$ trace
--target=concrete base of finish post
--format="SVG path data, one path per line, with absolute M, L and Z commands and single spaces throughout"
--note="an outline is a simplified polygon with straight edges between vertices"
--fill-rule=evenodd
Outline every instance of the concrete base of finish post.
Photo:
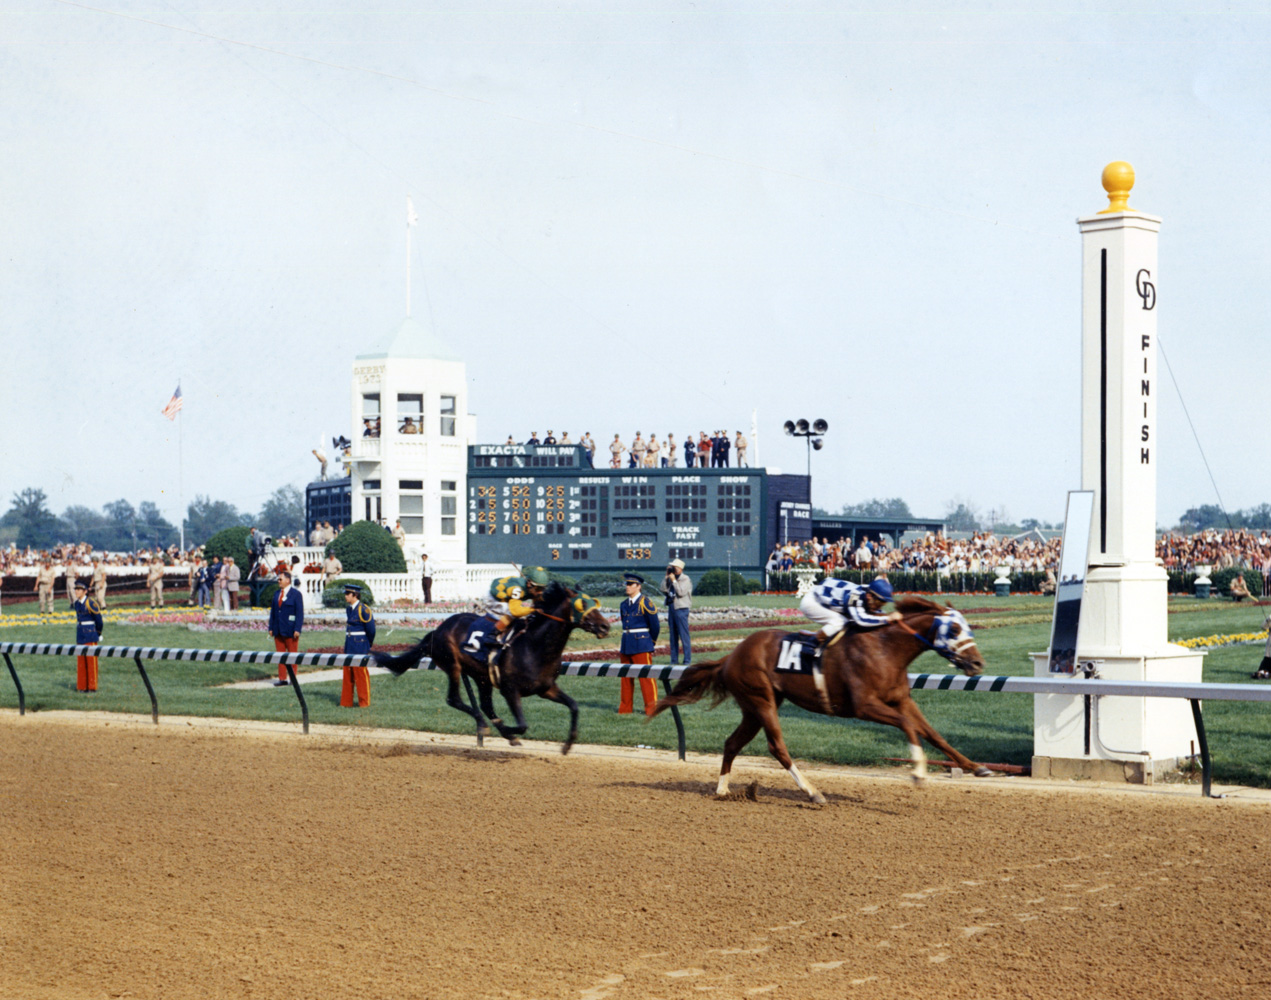
M 1034 737 L 1033 776 L 1150 784 L 1173 772 L 1198 748 L 1195 724 L 1188 701 L 1181 698 L 1149 698 L 1116 696 L 1035 695 L 1034 700 Z M 1204 653 L 1169 644 L 1144 656 L 1109 655 L 1095 656 L 1093 651 L 1079 650 L 1078 664 L 1093 664 L 1097 678 L 1148 682 L 1200 682 Z M 1033 653 L 1034 677 L 1051 677 L 1048 653 Z

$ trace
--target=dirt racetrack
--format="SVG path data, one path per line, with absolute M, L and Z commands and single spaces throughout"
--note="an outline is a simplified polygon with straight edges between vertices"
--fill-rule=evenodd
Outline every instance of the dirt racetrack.
M 919 792 L 897 778 L 815 772 L 830 805 L 806 806 L 782 772 L 743 766 L 735 774 L 735 790 L 758 778 L 757 798 L 715 802 L 713 767 L 702 763 L 468 750 L 440 741 L 369 740 L 214 726 L 0 715 L 0 996 L 19 998 L 613 998 L 697 997 L 1260 998 L 1271 995 L 1268 804 L 1120 792 L 1028 788 L 1019 779 L 933 779 Z

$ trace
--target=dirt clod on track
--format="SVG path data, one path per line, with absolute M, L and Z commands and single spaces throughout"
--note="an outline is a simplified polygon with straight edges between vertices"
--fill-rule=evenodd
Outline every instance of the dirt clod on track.
M 149 727 L 3 715 L 0 726 L 0 998 L 462 998 L 612 1000 L 701 997 L 876 998 L 1261 998 L 1271 994 L 1271 949 L 1268 945 L 1271 807 L 1182 797 L 1027 788 L 1019 781 L 934 778 L 920 791 L 902 780 L 816 774 L 829 805 L 810 807 L 781 772 L 739 767 L 732 801 L 714 801 L 714 768 L 675 762 L 539 754 L 180 726 Z

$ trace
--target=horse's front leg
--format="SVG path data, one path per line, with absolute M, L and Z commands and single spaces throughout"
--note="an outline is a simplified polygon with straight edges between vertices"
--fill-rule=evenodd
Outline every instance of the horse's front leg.
M 561 749 L 562 754 L 567 754 L 577 740 L 579 720 L 579 710 L 577 702 L 560 688 L 554 681 L 551 686 L 542 693 L 542 697 L 554 702 L 565 705 L 570 713 L 570 727 L 568 736 Z
M 927 775 L 927 762 L 920 740 L 919 732 L 914 720 L 904 712 L 873 697 L 858 699 L 856 707 L 856 717 L 868 721 L 878 722 L 898 728 L 904 733 L 908 742 L 912 760 L 914 765 L 913 780 L 916 785 L 922 785 Z
M 962 769 L 979 777 L 989 777 L 994 773 L 987 768 L 970 760 L 951 746 L 931 725 L 911 698 L 906 698 L 901 704 L 901 710 L 912 720 L 919 735 L 944 753 Z

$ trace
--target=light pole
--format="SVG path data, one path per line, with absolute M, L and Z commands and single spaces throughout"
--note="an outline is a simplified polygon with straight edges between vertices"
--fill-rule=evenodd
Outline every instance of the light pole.
M 810 481 L 810 457 L 812 449 L 821 450 L 823 446 L 822 436 L 828 431 L 828 421 L 818 418 L 810 424 L 808 420 L 802 418 L 797 421 L 787 420 L 784 425 L 785 433 L 790 436 L 803 437 L 807 442 L 807 474 Z

